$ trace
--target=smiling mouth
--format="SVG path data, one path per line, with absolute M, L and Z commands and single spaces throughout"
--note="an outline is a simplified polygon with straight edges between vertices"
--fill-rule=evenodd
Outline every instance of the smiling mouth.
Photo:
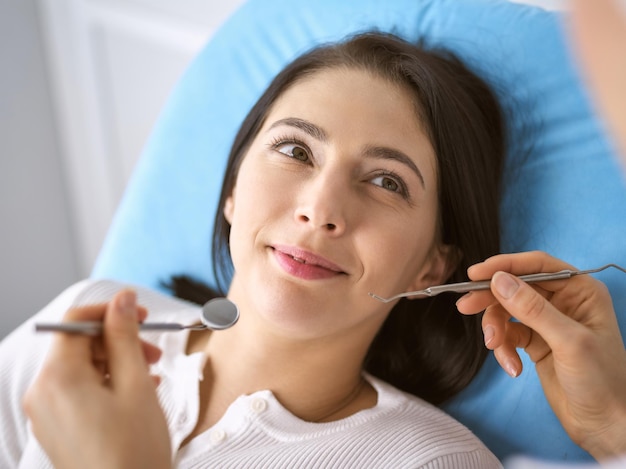
M 328 260 L 322 257 L 302 249 L 290 246 L 271 246 L 275 256 L 282 268 L 291 274 L 300 277 L 314 279 L 331 277 L 332 276 L 346 274 L 340 267 Z

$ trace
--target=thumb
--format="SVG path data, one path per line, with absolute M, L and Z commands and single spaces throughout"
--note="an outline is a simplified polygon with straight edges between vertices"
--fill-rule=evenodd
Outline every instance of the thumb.
M 551 303 L 525 282 L 507 272 L 495 272 L 492 278 L 491 287 L 492 293 L 509 314 L 520 322 L 538 333 L 553 350 L 562 342 L 567 341 L 568 335 L 566 331 L 577 323 L 555 308 Z
M 113 387 L 128 387 L 132 388 L 143 375 L 148 376 L 146 361 L 142 349 L 141 341 L 139 337 L 139 329 L 138 322 L 139 314 L 136 299 L 136 294 L 133 290 L 125 289 L 118 293 L 109 304 L 104 320 L 104 341 L 109 361 L 108 365 Z

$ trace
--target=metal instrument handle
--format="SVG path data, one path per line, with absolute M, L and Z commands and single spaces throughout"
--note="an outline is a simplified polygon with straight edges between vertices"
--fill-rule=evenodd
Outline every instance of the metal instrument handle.
M 471 291 L 486 290 L 490 288 L 491 280 L 482 280 L 484 281 L 464 282 L 430 287 L 423 290 L 430 296 L 434 296 L 444 292 L 466 293 Z M 563 270 L 555 273 L 539 273 L 519 276 L 520 279 L 527 283 L 564 279 L 570 278 L 577 271 L 567 270 Z

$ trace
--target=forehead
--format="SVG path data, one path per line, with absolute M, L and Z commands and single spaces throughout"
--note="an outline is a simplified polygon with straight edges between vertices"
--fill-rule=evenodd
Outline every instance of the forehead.
M 409 86 L 398 83 L 374 73 L 357 67 L 339 66 L 316 71 L 298 79 L 280 94 L 273 106 L 273 109 L 296 101 L 307 100 L 309 105 L 327 105 L 334 109 L 338 108 L 348 100 L 353 107 L 369 108 L 371 113 L 400 113 L 412 124 L 416 124 L 421 127 L 418 115 L 417 98 Z
M 294 117 L 309 121 L 324 129 L 330 138 L 340 139 L 347 144 L 374 145 L 394 147 L 410 155 L 415 155 L 420 164 L 426 164 L 436 171 L 436 157 L 429 138 L 418 113 L 417 98 L 408 86 L 402 85 L 362 69 L 343 67 L 338 67 L 318 71 L 295 82 L 276 100 L 266 119 L 261 133 L 268 130 L 277 120 Z

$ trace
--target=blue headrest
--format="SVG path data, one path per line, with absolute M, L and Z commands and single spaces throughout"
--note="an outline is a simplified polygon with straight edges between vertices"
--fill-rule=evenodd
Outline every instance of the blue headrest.
M 473 69 L 494 83 L 505 106 L 514 116 L 511 125 L 514 130 L 531 129 L 532 151 L 526 154 L 511 151 L 501 211 L 503 223 L 503 251 L 542 249 L 583 269 L 611 262 L 626 264 L 623 238 L 626 231 L 626 187 L 610 147 L 582 89 L 561 30 L 561 19 L 557 13 L 499 0 L 284 0 L 250 0 L 231 17 L 206 45 L 174 89 L 135 170 L 92 274 L 96 278 L 110 278 L 158 289 L 172 274 L 187 273 L 214 285 L 210 254 L 212 226 L 227 154 L 240 122 L 275 74 L 289 61 L 317 43 L 339 39 L 351 33 L 375 29 L 392 32 L 412 40 L 420 38 L 458 53 Z M 470 387 L 446 406 L 447 410 L 472 429 L 501 459 L 512 453 L 524 453 L 550 459 L 581 460 L 590 458 L 569 439 L 548 406 L 531 363 L 525 360 L 526 371 L 516 381 L 508 377 L 490 356 L 480 374 Z M 626 334 L 626 278 L 607 270 L 598 276 L 610 286 L 622 330 Z

